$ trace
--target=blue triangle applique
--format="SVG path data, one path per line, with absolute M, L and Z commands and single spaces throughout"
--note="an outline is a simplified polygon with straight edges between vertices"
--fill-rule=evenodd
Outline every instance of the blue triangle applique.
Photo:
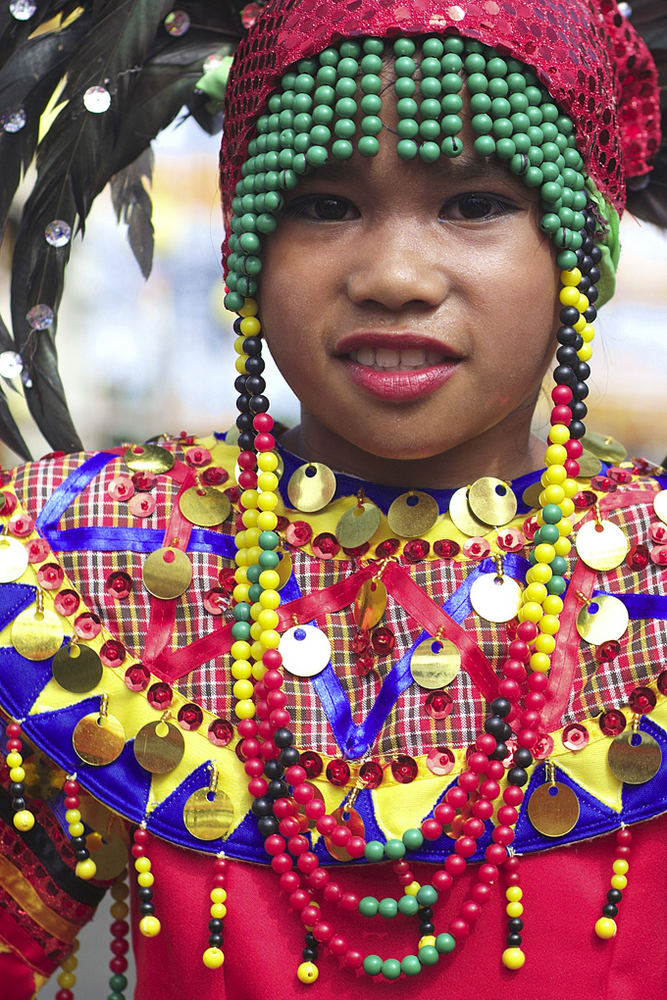
M 4 708 L 19 720 L 28 716 L 32 706 L 41 692 L 52 678 L 52 668 L 53 656 L 39 662 L 25 658 L 12 647 L 0 647 L 0 692 Z M 69 638 L 65 637 L 63 645 L 69 642 Z
M 30 606 L 36 599 L 37 588 L 29 585 L 16 583 L 7 583 L 0 586 L 0 631 L 7 627 L 21 611 Z
M 644 716 L 640 724 L 640 731 L 646 733 L 655 739 L 661 749 L 662 759 L 661 767 L 653 778 L 641 784 L 633 785 L 625 783 L 623 787 L 622 800 L 622 817 L 625 822 L 632 822 L 653 817 L 667 809 L 667 733 Z

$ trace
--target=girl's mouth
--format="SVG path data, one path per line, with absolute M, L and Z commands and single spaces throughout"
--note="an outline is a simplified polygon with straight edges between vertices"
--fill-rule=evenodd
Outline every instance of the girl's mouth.
M 420 348 L 406 348 L 402 349 L 365 346 L 348 354 L 349 359 L 362 367 L 382 371 L 392 371 L 401 372 L 421 370 L 444 364 L 446 359 L 443 352 L 435 350 L 428 350 Z

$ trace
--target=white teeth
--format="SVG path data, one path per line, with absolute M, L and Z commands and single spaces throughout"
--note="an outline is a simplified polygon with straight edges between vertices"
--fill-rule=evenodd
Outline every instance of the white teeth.
M 351 360 L 365 367 L 387 370 L 413 370 L 440 364 L 444 361 L 442 353 L 434 350 L 426 350 L 415 348 L 399 350 L 391 348 L 373 348 L 365 346 L 350 354 Z

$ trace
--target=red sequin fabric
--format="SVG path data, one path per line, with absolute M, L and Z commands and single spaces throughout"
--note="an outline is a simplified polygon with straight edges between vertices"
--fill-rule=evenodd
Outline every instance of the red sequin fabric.
M 229 219 L 233 194 L 256 120 L 287 67 L 296 62 L 346 38 L 370 35 L 379 37 L 454 32 L 480 41 L 535 68 L 554 99 L 575 123 L 579 147 L 589 174 L 601 192 L 621 211 L 625 203 L 625 180 L 646 174 L 660 143 L 660 119 L 657 71 L 646 45 L 619 10 L 615 0 L 460 0 L 456 3 L 433 0 L 273 0 L 260 12 L 238 50 L 226 90 L 226 122 L 221 154 L 221 184 L 225 214 Z

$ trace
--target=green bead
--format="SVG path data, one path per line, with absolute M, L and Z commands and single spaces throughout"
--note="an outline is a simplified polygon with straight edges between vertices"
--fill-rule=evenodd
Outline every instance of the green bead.
M 514 132 L 518 132 L 525 133 L 530 126 L 528 116 L 521 112 L 516 112 L 511 115 L 510 119 Z
M 315 92 L 314 99 L 316 104 L 333 104 L 336 97 L 335 89 L 331 86 L 319 86 Z
M 474 146 L 475 151 L 479 156 L 486 157 L 491 156 L 495 152 L 496 144 L 494 139 L 488 135 L 484 135 L 475 139 Z
M 358 148 L 360 154 L 366 157 L 373 157 L 378 155 L 380 148 L 379 140 L 373 136 L 365 135 L 359 139 L 357 148 Z
M 279 162 L 278 152 L 271 150 L 265 154 L 265 167 L 267 171 L 271 171 L 277 169 Z
M 382 88 L 382 82 L 380 77 L 374 74 L 365 74 L 360 81 L 360 86 L 363 93 L 368 94 L 378 95 Z
M 400 913 L 406 916 L 413 916 L 419 911 L 419 905 L 415 896 L 409 895 L 403 895 L 398 901 L 398 909 Z
M 564 576 L 567 571 L 567 563 L 564 557 L 556 556 L 549 565 L 554 575 Z
M 417 891 L 417 900 L 420 906 L 429 907 L 433 906 L 437 902 L 438 894 L 434 887 L 430 885 L 424 885 Z
M 527 158 L 517 152 L 511 157 L 509 165 L 510 169 L 515 175 L 520 176 L 524 174 L 528 167 Z
M 516 152 L 516 148 L 515 144 L 511 138 L 504 137 L 499 139 L 496 145 L 496 150 L 498 157 L 502 160 L 511 160 Z
M 424 839 L 423 835 L 420 829 L 416 828 L 409 828 L 403 833 L 402 840 L 407 850 L 414 851 L 422 847 Z
M 383 127 L 382 120 L 377 115 L 368 115 L 363 118 L 361 122 L 361 130 L 364 135 L 371 136 L 376 136 L 381 132 Z
M 358 62 L 352 58 L 344 57 L 338 62 L 337 70 L 339 77 L 346 77 L 355 78 L 359 70 Z
M 455 53 L 447 53 L 442 57 L 441 64 L 443 73 L 454 73 L 458 74 L 462 71 L 463 63 L 461 57 Z
M 561 155 L 568 147 L 568 140 L 563 134 L 559 132 L 556 136 L 554 140 L 559 148 Z
M 280 186 L 285 190 L 292 190 L 298 185 L 298 177 L 293 169 L 283 169 L 280 174 Z
M 362 99 L 360 103 L 360 109 L 364 115 L 377 115 L 381 111 L 382 105 L 382 98 L 377 94 L 366 94 Z
M 351 98 L 356 94 L 357 86 L 355 80 L 347 77 L 344 77 L 337 80 L 335 88 L 338 96 L 342 98 Z
M 458 115 L 462 111 L 463 105 L 463 99 L 457 94 L 446 94 L 441 101 L 442 111 L 446 114 L 453 113 Z M 478 111 L 484 111 L 488 110 L 488 107 L 475 109 Z M 476 95 L 484 98 L 487 95 Z
M 553 142 L 547 141 L 542 144 L 542 150 L 546 161 L 553 162 L 555 163 L 560 153 L 558 146 Z
M 525 76 L 519 72 L 512 72 L 507 76 L 507 81 L 510 91 L 518 93 L 522 93 L 525 92 L 527 86 Z
M 322 146 L 327 144 L 331 138 L 331 131 L 324 125 L 315 125 L 311 130 L 310 135 L 311 141 L 316 145 Z
M 378 75 L 382 70 L 382 59 L 379 55 L 372 53 L 366 53 L 361 60 L 360 66 L 362 73 Z
M 314 108 L 312 113 L 313 121 L 318 124 L 329 125 L 333 120 L 334 116 L 334 112 L 332 107 L 328 105 L 319 105 Z
M 444 49 L 446 53 L 455 53 L 460 54 L 464 52 L 465 46 L 464 40 L 457 36 L 450 36 L 444 39 Z
M 401 974 L 401 963 L 396 959 L 390 959 L 385 960 L 382 965 L 382 975 L 389 980 L 395 980 L 399 978 Z
M 540 88 L 530 83 L 526 86 L 526 94 L 531 104 L 538 108 L 542 100 L 542 92 Z M 529 80 L 528 74 L 526 74 L 526 80 Z
M 456 946 L 456 942 L 450 933 L 442 933 L 436 936 L 435 947 L 440 954 L 447 954 L 452 952 Z
M 524 93 L 514 93 L 510 92 L 509 101 L 511 108 L 514 113 L 525 113 L 529 106 L 529 101 Z
M 327 48 L 322 51 L 319 56 L 320 64 L 324 66 L 335 66 L 339 59 L 339 52 L 334 48 Z
M 393 44 L 393 52 L 397 57 L 414 55 L 415 50 L 415 44 L 411 39 L 405 38 L 397 38 Z
M 298 72 L 313 75 L 317 70 L 318 64 L 317 59 L 305 58 L 298 61 L 296 69 L 297 68 Z
M 418 107 L 416 101 L 411 98 L 402 98 L 397 101 L 396 107 L 399 118 L 415 118 L 418 111 Z
M 345 117 L 339 119 L 334 126 L 334 132 L 337 137 L 343 139 L 349 139 L 355 135 L 356 127 L 354 120 Z
M 303 112 L 295 115 L 294 124 L 295 131 L 298 133 L 308 132 L 312 126 L 312 117 L 309 113 Z
M 237 290 L 247 297 L 254 297 L 257 291 L 257 283 L 254 278 L 246 277 L 239 277 L 237 280 Z
M 556 260 L 558 267 L 563 270 L 569 270 L 575 267 L 577 263 L 576 253 L 570 250 L 566 250 L 558 253 Z
M 472 52 L 467 55 L 464 61 L 464 67 L 469 76 L 476 73 L 483 73 L 486 68 L 486 60 L 484 56 L 479 53 Z
M 577 232 L 572 232 L 572 244 L 571 249 L 575 251 L 579 250 L 581 247 L 583 242 L 583 238 L 581 234 Z
M 494 57 L 487 62 L 486 69 L 489 78 L 496 77 L 506 77 L 508 70 L 507 64 L 501 57 Z
M 420 65 L 420 69 L 422 78 L 433 77 L 440 77 L 442 70 L 441 62 L 439 58 L 430 56 L 424 54 Z
M 470 109 L 473 114 L 488 113 L 491 107 L 491 98 L 485 93 L 476 93 L 470 97 Z M 444 108 L 444 98 L 443 100 L 443 110 Z
M 249 598 L 253 603 L 259 600 L 263 589 L 258 583 L 253 583 L 249 588 Z
M 544 121 L 541 125 L 542 130 L 545 140 L 551 142 L 555 141 L 558 134 L 558 129 L 554 123 L 548 121 Z
M 454 158 L 460 155 L 463 151 L 463 142 L 458 138 L 454 136 L 446 136 L 441 143 L 441 151 L 449 158 Z
M 529 160 L 532 165 L 540 166 L 544 162 L 544 157 L 541 148 L 536 145 L 531 145 L 528 151 L 528 156 Z M 530 138 L 528 135 L 529 140 L 530 142 Z
M 437 120 L 428 119 L 421 122 L 419 126 L 419 135 L 425 140 L 433 141 L 438 139 L 441 131 L 441 127 Z
M 280 159 L 281 155 L 285 150 L 293 145 L 296 134 L 295 130 L 291 127 L 287 127 L 280 132 L 281 151 L 279 153 L 279 161 Z M 292 114 L 292 124 L 293 126 L 294 117 Z
M 551 161 L 544 161 L 541 166 L 541 167 L 545 181 L 558 181 L 560 177 L 560 172 L 556 164 Z
M 541 194 L 544 202 L 552 204 L 559 200 L 561 188 L 556 182 L 548 181 L 542 186 Z
M 547 102 L 540 105 L 544 121 L 555 122 L 558 120 L 559 114 L 557 107 L 551 102 Z
M 397 79 L 394 84 L 394 91 L 398 99 L 399 98 L 408 98 L 413 96 L 416 90 L 416 86 L 415 81 L 408 77 Z
M 503 78 L 494 78 L 489 80 L 488 91 L 489 95 L 493 98 L 504 97 L 508 94 L 509 90 L 507 83 Z
M 471 73 L 466 80 L 466 85 L 467 89 L 470 94 L 486 93 L 488 90 L 488 81 L 486 77 L 483 73 L 479 72 L 477 73 Z
M 367 955 L 363 961 L 362 966 L 365 973 L 370 976 L 376 976 L 381 972 L 383 965 L 383 961 L 378 955 Z
M 360 914 L 366 917 L 374 917 L 378 914 L 379 901 L 374 896 L 368 896 L 362 898 L 359 902 L 359 910 Z
M 416 955 L 406 955 L 401 962 L 401 969 L 404 974 L 408 976 L 413 976 L 417 975 L 421 972 L 422 966 Z
M 418 950 L 418 958 L 422 966 L 432 966 L 438 963 L 439 958 L 439 954 L 436 948 L 431 945 L 426 945 Z
M 518 152 L 526 155 L 531 147 L 530 140 L 526 134 L 521 132 L 515 132 L 512 137 Z
M 457 135 L 461 132 L 463 125 L 462 119 L 458 115 L 450 114 L 444 116 L 440 122 L 443 135 Z
M 236 621 L 249 622 L 251 617 L 250 614 L 250 604 L 246 602 L 238 602 L 233 609 L 233 615 Z
M 573 210 L 565 206 L 559 210 L 559 216 L 561 223 L 565 228 L 575 228 L 574 221 L 575 223 L 575 214 Z
M 280 556 L 275 552 L 271 551 L 261 552 L 258 562 L 263 569 L 275 569 L 280 561 Z
M 318 85 L 335 86 L 337 75 L 335 68 L 331 66 L 323 66 L 318 70 L 317 79 Z
M 572 206 L 576 211 L 582 211 L 585 209 L 587 202 L 587 197 L 586 193 L 582 190 L 576 190 L 574 194 Z
M 337 139 L 332 145 L 331 150 L 333 157 L 337 160 L 345 160 L 351 158 L 354 152 L 354 147 L 347 139 Z
M 385 854 L 384 845 L 380 842 L 376 840 L 368 841 L 364 851 L 364 855 L 367 861 L 372 862 L 379 862 L 385 859 Z
M 312 166 L 316 167 L 326 165 L 328 158 L 328 152 L 326 148 L 322 146 L 311 146 L 306 153 L 306 161 Z
M 423 119 L 428 119 L 435 118 L 440 114 L 441 108 L 440 100 L 432 98 L 427 98 L 420 103 L 420 112 Z
M 397 125 L 397 132 L 400 138 L 411 139 L 417 136 L 419 132 L 419 126 L 414 118 L 405 118 L 400 120 Z
M 352 97 L 342 97 L 337 101 L 335 109 L 337 116 L 342 119 L 347 118 L 353 119 L 357 111 L 357 103 Z
M 441 150 L 439 144 L 433 141 L 427 141 L 420 144 L 419 149 L 419 155 L 423 162 L 430 163 L 436 162 L 440 157 Z
M 423 40 L 422 47 L 422 52 L 425 57 L 433 57 L 440 58 L 442 55 L 444 50 L 444 46 L 441 40 L 436 37 L 428 37 Z
M 556 524 L 544 524 L 540 530 L 540 541 L 552 544 L 560 537 L 560 533 Z
M 585 224 L 585 219 L 584 214 L 578 211 L 573 212 L 574 217 L 572 227 L 575 230 L 579 231 L 583 229 Z
M 560 596 L 567 590 L 567 581 L 561 576 L 553 575 L 546 585 L 548 593 Z
M 512 124 L 508 118 L 497 118 L 493 123 L 492 129 L 493 135 L 497 138 L 509 138 L 513 133 L 513 129 Z
M 565 115 L 559 115 L 556 121 L 556 124 L 560 132 L 567 136 L 571 135 L 574 127 L 571 119 Z
M 416 70 L 416 62 L 409 56 L 400 56 L 395 60 L 394 67 L 395 72 L 398 77 L 413 76 Z
M 261 548 L 266 551 L 275 550 L 279 544 L 280 538 L 276 532 L 269 530 L 263 530 L 259 536 L 258 543 Z
M 111 976 L 109 980 L 109 985 L 111 989 L 120 992 L 124 990 L 127 987 L 128 981 L 126 976 L 117 972 Z
M 107 996 L 107 1000 L 126 1000 L 125 994 L 117 991 L 113 991 Z
M 342 57 L 353 58 L 358 59 L 361 54 L 361 47 L 359 43 L 351 39 L 349 39 L 342 42 L 340 46 L 340 53 Z
M 442 91 L 442 85 L 439 79 L 433 76 L 423 78 L 420 82 L 420 91 L 425 98 L 438 98 Z
M 535 125 L 531 125 L 525 130 L 532 144 L 541 148 L 544 139 L 542 131 L 540 127 Z
M 561 225 L 560 219 L 558 215 L 554 213 L 545 213 L 542 218 L 540 225 L 540 227 L 545 233 L 550 234 L 557 232 Z
M 364 40 L 363 45 L 363 53 L 371 53 L 379 55 L 382 55 L 384 51 L 384 42 L 380 39 L 369 37 Z
M 315 81 L 312 75 L 304 73 L 299 73 L 295 79 L 294 88 L 297 95 L 302 94 L 310 94 L 313 90 L 315 85 Z
M 238 622 L 235 622 L 231 629 L 234 639 L 243 640 L 247 640 L 250 636 L 250 624 L 247 622 L 242 621 Z
M 406 850 L 403 841 L 396 838 L 390 838 L 385 845 L 385 853 L 388 859 L 395 860 L 403 858 Z
M 398 912 L 398 905 L 396 900 L 390 897 L 386 897 L 379 901 L 378 910 L 379 915 L 386 919 L 392 919 L 396 917 Z
M 247 253 L 258 253 L 261 248 L 261 242 L 258 236 L 254 233 L 246 232 L 241 235 L 239 240 L 241 249 Z
M 275 218 L 267 213 L 262 213 L 257 218 L 257 230 L 261 233 L 266 234 L 275 231 L 277 224 Z
M 486 114 L 479 114 L 473 116 L 471 120 L 472 128 L 477 134 L 486 136 L 490 133 L 493 126 L 493 122 L 490 116 Z

